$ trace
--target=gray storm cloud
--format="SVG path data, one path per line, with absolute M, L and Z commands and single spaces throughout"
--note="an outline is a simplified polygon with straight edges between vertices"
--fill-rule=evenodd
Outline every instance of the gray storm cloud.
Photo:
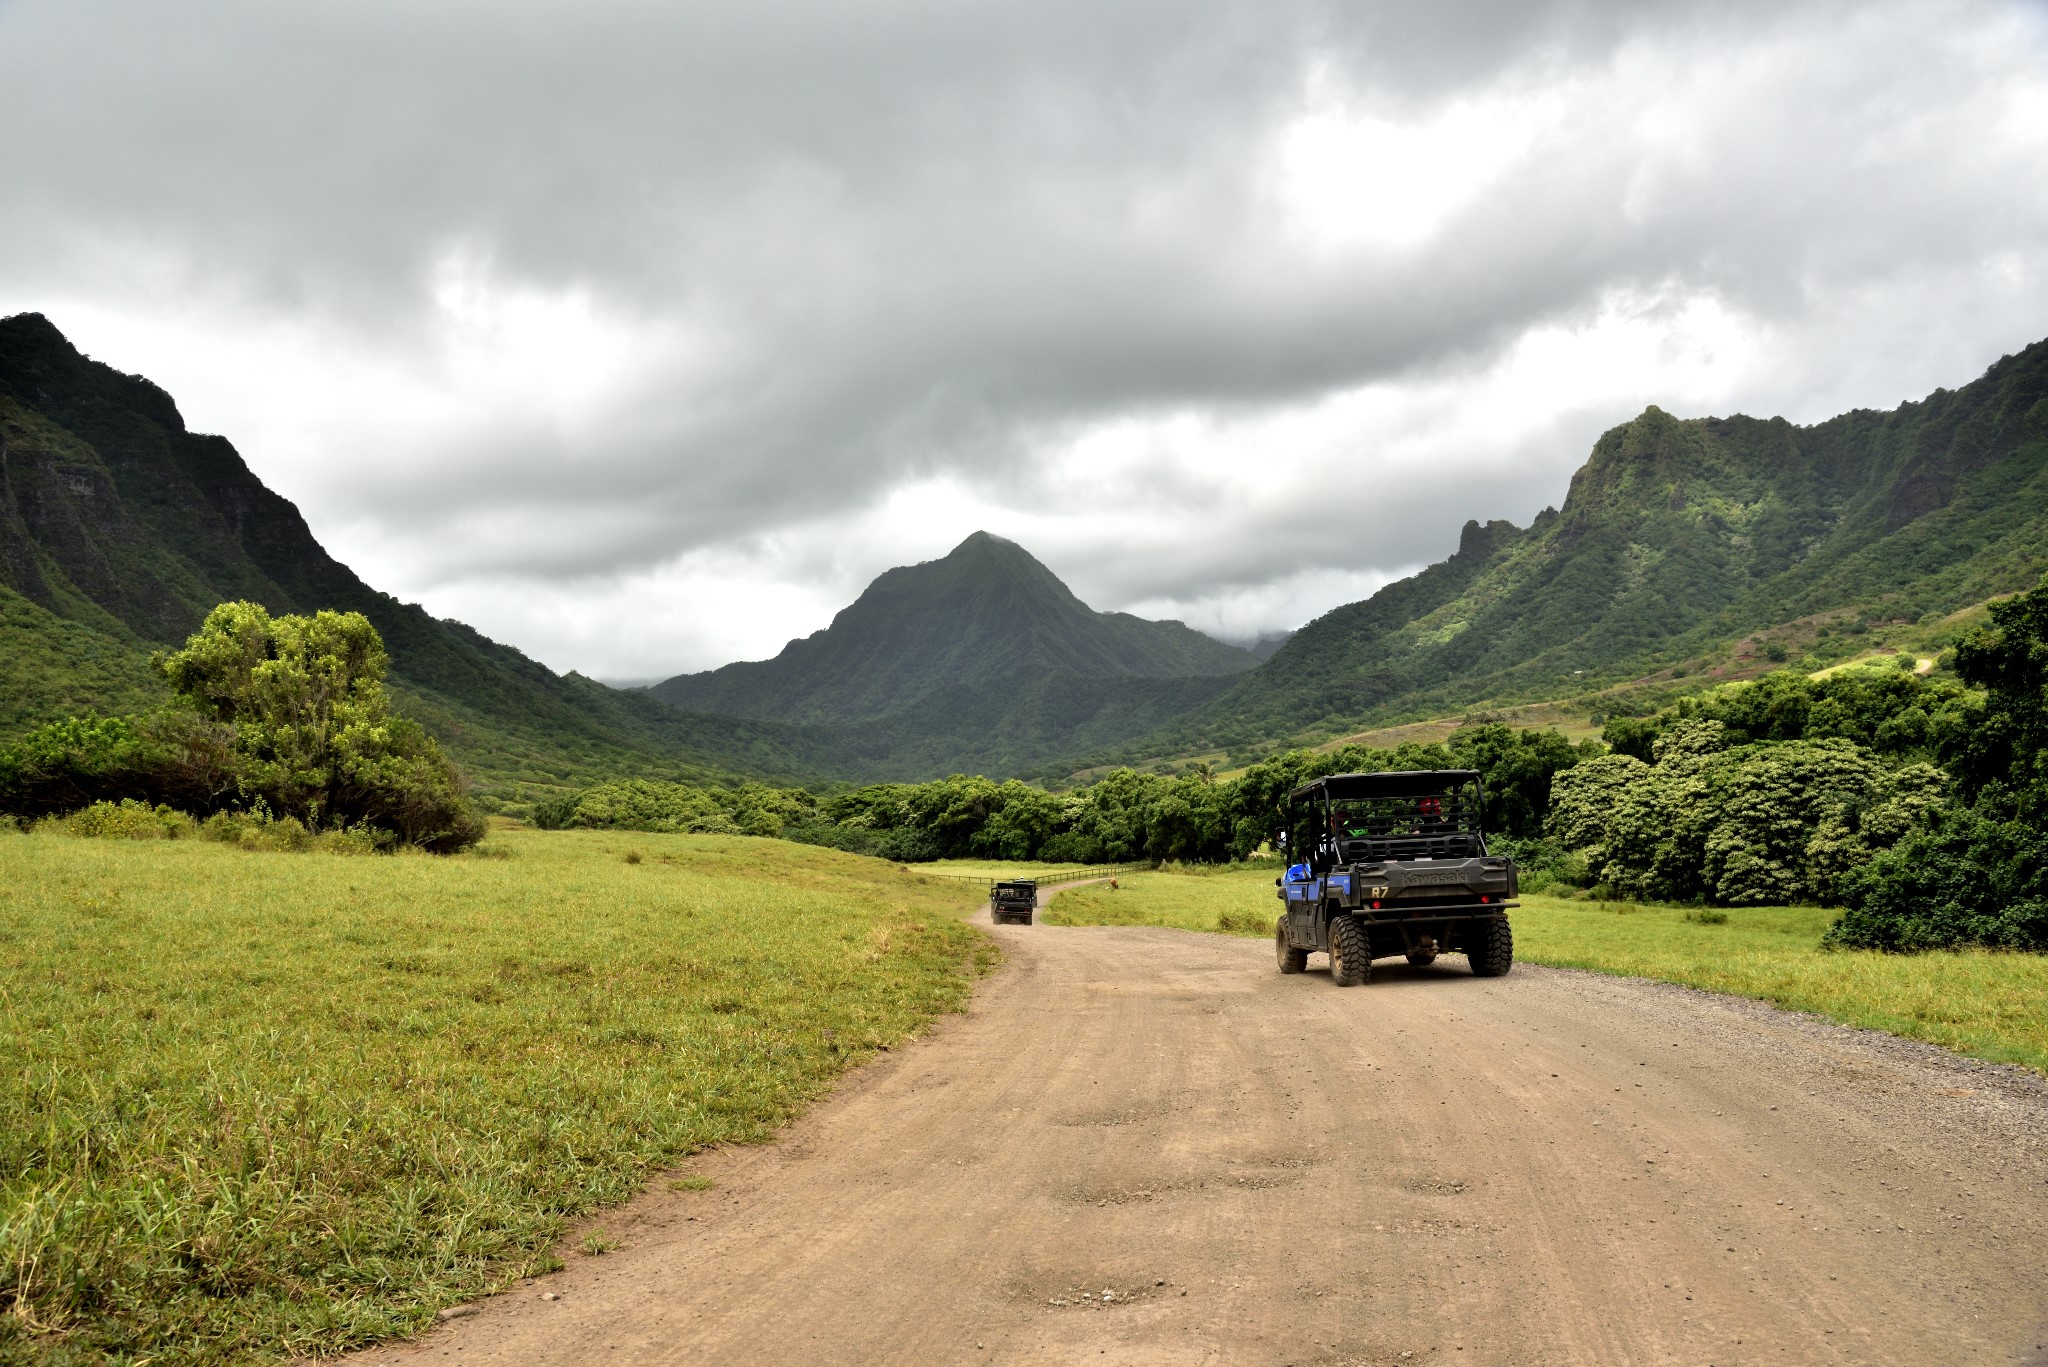
M 1594 433 L 1649 403 L 1715 403 L 1807 419 L 1960 381 L 2048 328 L 2048 44 L 2039 8 L 2017 4 L 1009 5 L 150 5 L 18 0 L 0 7 L 0 104 L 10 208 L 0 219 L 0 305 L 96 319 L 116 362 L 252 429 L 228 433 L 367 577 L 464 613 L 557 664 L 636 674 L 717 663 L 725 641 L 679 609 L 630 649 L 606 644 L 642 597 L 778 574 L 815 590 L 811 607 L 759 607 L 764 637 L 814 629 L 809 613 L 889 563 L 941 551 L 972 529 L 903 503 L 944 488 L 960 516 L 1014 510 L 1044 557 L 1101 606 L 1149 603 L 1243 635 L 1335 605 L 1282 589 L 1309 562 L 1361 582 L 1446 554 L 1466 516 L 1526 516 L 1556 498 Z M 1391 515 L 1373 542 L 1299 510 L 1369 489 Z M 203 365 L 174 339 L 202 328 L 248 336 Z M 1089 460 L 1072 453 L 1120 429 L 1145 429 Z M 1583 339 L 1578 360 L 1542 362 L 1557 335 Z M 860 545 L 820 558 L 806 541 L 853 533 Z M 1134 529 L 1102 509 L 1152 507 Z

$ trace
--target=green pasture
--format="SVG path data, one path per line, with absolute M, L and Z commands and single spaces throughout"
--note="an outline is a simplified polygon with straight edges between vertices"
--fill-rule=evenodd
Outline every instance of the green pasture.
M 1279 906 L 1273 881 L 1280 871 L 1277 867 L 1187 865 L 1159 871 L 1141 871 L 1117 875 L 1114 890 L 1104 882 L 1058 891 L 1041 919 L 1052 925 L 1151 925 L 1270 938 Z
M 442 1307 L 544 1265 L 566 1221 L 633 1194 L 648 1174 L 710 1143 L 759 1141 L 850 1066 L 961 1004 L 993 950 L 957 917 L 972 896 L 867 858 L 746 837 L 497 831 L 477 853 L 453 858 L 266 853 L 198 840 L 91 840 L 50 833 L 0 839 L 0 1358 L 0 1362 L 222 1362 L 328 1352 L 422 1326 Z
M 2048 956 L 1970 950 L 1909 955 L 1820 950 L 1818 940 L 1835 913 L 1816 907 L 1755 907 L 1709 910 L 1525 895 L 1513 915 L 1517 957 L 1525 961 L 1669 981 L 1759 999 L 1851 1024 L 1935 1043 L 1970 1056 L 2017 1063 L 2048 1073 Z M 1271 868 L 1120 875 L 1118 889 L 1094 886 L 1059 892 L 1043 920 L 1057 925 L 1151 925 L 1269 937 L 1278 908 Z

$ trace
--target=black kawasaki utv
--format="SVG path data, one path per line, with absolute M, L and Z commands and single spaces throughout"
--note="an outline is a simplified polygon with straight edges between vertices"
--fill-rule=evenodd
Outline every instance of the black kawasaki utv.
M 1012 921 L 1028 925 L 1033 923 L 1037 897 L 1037 885 L 1035 879 L 997 881 L 991 884 L 990 899 L 991 920 L 996 924 Z
M 1299 974 L 1311 952 L 1328 951 L 1333 980 L 1343 987 L 1367 982 L 1373 959 L 1405 955 L 1410 964 L 1426 965 L 1444 951 L 1464 953 L 1478 977 L 1506 975 L 1512 964 L 1512 936 L 1506 914 L 1518 892 L 1513 860 L 1487 854 L 1482 825 L 1483 789 L 1476 770 L 1337 774 L 1305 784 L 1291 792 L 1275 842 L 1293 861 L 1278 884 L 1285 909 L 1275 928 L 1279 971 Z

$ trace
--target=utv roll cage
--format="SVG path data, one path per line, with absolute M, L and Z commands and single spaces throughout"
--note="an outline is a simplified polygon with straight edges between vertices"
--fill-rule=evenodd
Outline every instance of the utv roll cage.
M 1288 795 L 1281 842 L 1293 857 L 1320 869 L 1369 861 L 1476 858 L 1487 855 L 1483 829 L 1484 789 L 1479 772 L 1471 770 L 1339 774 L 1317 779 L 1297 787 Z

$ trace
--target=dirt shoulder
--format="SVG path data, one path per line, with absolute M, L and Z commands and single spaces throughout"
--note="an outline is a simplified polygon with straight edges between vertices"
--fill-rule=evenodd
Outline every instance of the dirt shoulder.
M 1679 987 L 1522 965 L 1503 980 L 1475 980 L 1455 956 L 1427 970 L 1382 962 L 1368 987 L 1339 991 L 1320 972 L 1281 978 L 1261 943 L 1166 929 L 995 927 L 1009 958 L 966 1015 L 859 1073 L 775 1145 L 709 1154 L 691 1166 L 718 1184 L 703 1193 L 655 1189 L 602 1222 L 621 1247 L 509 1292 L 422 1338 L 365 1355 L 372 1362 L 715 1362 L 1490 1363 L 2009 1362 L 2032 1359 L 2048 1313 L 2048 1086 L 2032 1074 Z

